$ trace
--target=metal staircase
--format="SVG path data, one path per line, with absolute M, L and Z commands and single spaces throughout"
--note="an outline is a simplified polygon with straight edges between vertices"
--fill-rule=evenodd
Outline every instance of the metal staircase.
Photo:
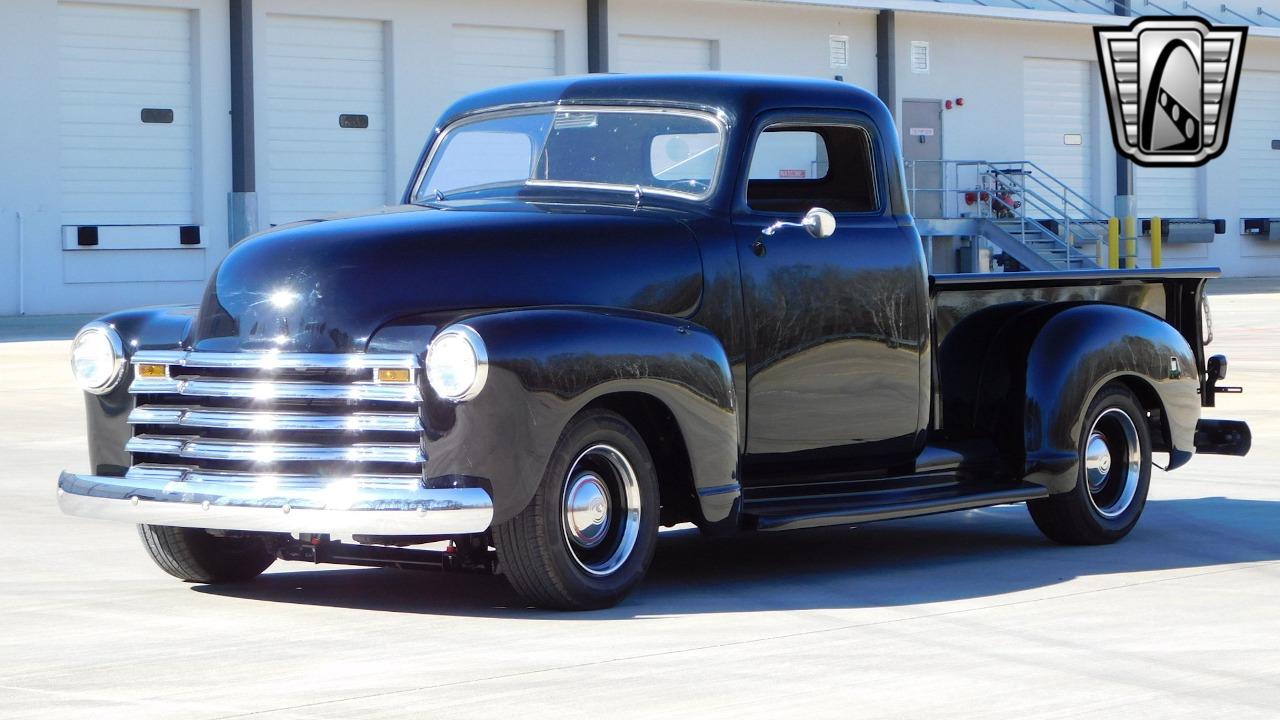
M 922 236 L 953 236 L 984 240 L 999 249 L 998 262 L 1007 270 L 1059 270 L 1100 268 L 1105 262 L 1110 215 L 1065 183 L 1030 161 L 1003 161 L 967 160 L 963 161 L 906 161 L 907 183 L 913 209 Z

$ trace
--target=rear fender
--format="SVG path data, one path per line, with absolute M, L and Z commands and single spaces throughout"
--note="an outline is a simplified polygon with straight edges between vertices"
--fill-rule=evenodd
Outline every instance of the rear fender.
M 1121 380 L 1138 390 L 1139 397 L 1154 397 L 1160 405 L 1172 468 L 1185 463 L 1194 451 L 1195 428 L 1199 419 L 1198 376 L 1194 355 L 1186 339 L 1173 327 L 1158 317 L 1135 309 L 1115 305 L 1088 303 L 1069 306 L 1052 315 L 1035 335 L 1027 354 L 1022 422 L 1026 480 L 1049 488 L 1054 493 L 1073 490 L 1078 476 L 1078 442 L 1088 405 L 1100 389 L 1109 382 Z

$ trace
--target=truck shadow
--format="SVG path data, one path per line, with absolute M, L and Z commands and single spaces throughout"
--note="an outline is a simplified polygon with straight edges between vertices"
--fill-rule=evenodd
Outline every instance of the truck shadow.
M 500 577 L 360 568 L 289 571 L 285 565 L 251 583 L 231 586 L 194 586 L 194 591 L 226 597 L 388 612 L 516 618 L 560 618 L 568 621 L 712 613 L 898 606 L 985 598 L 1056 585 L 1077 577 L 1143 572 L 1229 569 L 1230 565 L 1280 560 L 1280 502 L 1211 498 L 1150 501 L 1141 522 L 1130 538 L 1112 546 L 1064 547 L 1043 539 L 1021 506 L 1008 506 L 850 528 L 835 528 L 710 540 L 693 530 L 664 531 L 646 582 L 618 608 L 587 613 L 558 613 L 525 608 Z

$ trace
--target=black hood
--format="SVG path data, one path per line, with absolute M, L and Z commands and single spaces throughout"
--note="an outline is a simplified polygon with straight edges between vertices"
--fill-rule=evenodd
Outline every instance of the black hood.
M 556 305 L 581 305 L 629 308 L 671 315 L 691 314 L 700 300 L 702 276 L 700 254 L 690 231 L 673 211 L 589 206 L 512 203 L 471 209 L 442 209 L 402 206 L 367 215 L 291 225 L 258 235 L 234 247 L 208 284 L 193 338 L 198 349 L 213 351 L 277 349 L 290 352 L 361 352 L 374 332 L 394 319 L 446 311 Z

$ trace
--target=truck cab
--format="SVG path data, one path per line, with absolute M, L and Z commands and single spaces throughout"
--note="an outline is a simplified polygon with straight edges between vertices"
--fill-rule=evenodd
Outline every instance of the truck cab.
M 277 559 L 497 571 L 533 605 L 579 610 L 615 604 L 640 582 L 655 552 L 659 526 L 692 523 L 714 536 L 863 522 L 1024 501 L 1037 525 L 1055 541 L 1083 544 L 1114 543 L 1134 528 L 1145 501 L 1154 453 L 1167 453 L 1171 470 L 1199 451 L 1244 455 L 1251 440 L 1244 422 L 1200 419 L 1226 375 L 1225 357 L 1205 358 L 1204 285 L 1216 269 L 1014 273 L 931 277 L 903 190 L 901 147 L 889 110 L 870 93 L 842 82 L 711 74 L 558 78 L 469 95 L 447 110 L 428 140 L 399 206 L 273 228 L 232 248 L 197 305 L 116 313 L 86 326 L 74 343 L 73 364 L 86 396 L 92 469 L 59 477 L 59 501 L 66 513 L 134 522 L 157 564 L 187 582 L 221 582 L 251 579 Z

